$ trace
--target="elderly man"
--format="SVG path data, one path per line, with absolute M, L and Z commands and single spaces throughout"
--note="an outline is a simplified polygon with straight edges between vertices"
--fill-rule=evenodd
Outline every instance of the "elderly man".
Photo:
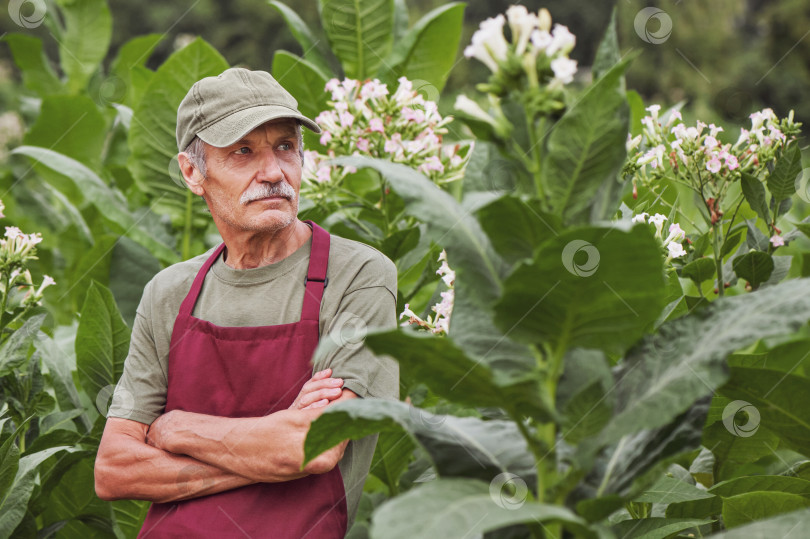
M 138 309 L 123 375 L 116 390 L 96 460 L 96 491 L 102 499 L 140 499 L 153 501 L 140 537 L 204 537 L 343 538 L 356 511 L 377 438 L 341 442 L 303 467 L 303 442 L 311 422 L 332 402 L 367 396 L 394 398 L 398 397 L 398 366 L 353 343 L 338 342 L 325 370 L 313 374 L 312 357 L 319 340 L 345 327 L 395 328 L 396 270 L 392 262 L 372 247 L 330 235 L 314 223 L 296 219 L 303 158 L 301 124 L 318 133 L 320 127 L 297 110 L 297 101 L 267 73 L 234 68 L 195 83 L 179 106 L 177 130 L 180 169 L 190 190 L 205 199 L 224 243 L 206 253 L 162 270 L 147 285 Z

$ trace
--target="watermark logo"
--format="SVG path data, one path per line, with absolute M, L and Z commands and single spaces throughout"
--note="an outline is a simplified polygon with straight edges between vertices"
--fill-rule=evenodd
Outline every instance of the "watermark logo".
M 127 95 L 127 86 L 124 80 L 115 75 L 111 75 L 103 80 L 93 89 L 92 94 L 96 103 L 102 106 L 106 106 L 115 103 L 121 103 Z
M 519 169 L 517 164 L 511 161 L 507 160 L 496 159 L 488 162 L 483 170 L 483 178 L 486 188 L 490 191 L 500 193 L 513 190 L 517 186 L 519 175 Z
M 720 112 L 725 116 L 739 123 L 746 123 L 750 113 L 754 106 L 754 96 L 746 89 L 742 87 L 731 86 L 721 90 L 714 96 L 713 101 L 714 108 Z
M 524 480 L 512 473 L 505 472 L 497 475 L 491 482 L 489 489 L 490 496 L 494 503 L 500 507 L 509 510 L 516 510 L 523 506 L 528 496 L 528 488 Z
M 594 274 L 598 270 L 600 259 L 600 255 L 598 250 L 595 246 L 588 242 L 583 240 L 573 240 L 566 245 L 562 253 L 562 262 L 567 271 L 574 275 L 581 277 L 588 277 Z
M 367 326 L 364 320 L 355 314 L 349 312 L 345 312 L 340 314 L 333 324 L 331 329 L 328 334 L 328 338 L 339 347 L 351 350 L 355 350 L 363 346 L 365 338 L 368 332 Z
M 409 413 L 411 420 L 415 427 L 420 427 L 429 430 L 435 430 L 442 426 L 446 420 L 446 416 L 444 415 L 434 414 L 412 405 L 409 408 Z
M 794 184 L 795 186 L 797 196 L 805 202 L 810 203 L 810 167 L 803 169 L 796 177 Z
M 420 79 L 415 79 L 411 81 L 413 91 L 422 96 L 422 98 L 428 101 L 439 102 L 440 93 L 437 87 L 428 81 Z
M 10 0 L 8 8 L 9 15 L 14 23 L 21 27 L 29 29 L 39 27 L 44 20 L 47 10 L 44 0 Z
M 735 400 L 728 404 L 724 409 L 722 415 L 722 420 L 725 427 L 731 434 L 741 437 L 751 437 L 757 432 L 760 422 L 760 414 L 757 408 L 748 402 L 740 400 Z M 741 423 L 744 419 L 745 423 Z
M 653 44 L 660 44 L 666 42 L 669 38 L 672 32 L 672 20 L 666 12 L 656 7 L 648 7 L 639 11 L 634 20 L 634 27 L 637 34 L 643 41 Z
M 111 384 L 102 388 L 97 395 L 95 402 L 96 407 L 100 414 L 106 418 L 108 415 L 110 408 L 115 407 L 117 413 L 125 415 L 133 410 L 135 402 L 134 397 L 129 390 L 122 388 L 116 389 L 116 385 Z
M 177 486 L 181 493 L 186 494 L 194 494 L 202 492 L 213 486 L 214 482 L 211 472 L 206 468 L 198 464 L 191 464 L 181 469 L 178 473 Z

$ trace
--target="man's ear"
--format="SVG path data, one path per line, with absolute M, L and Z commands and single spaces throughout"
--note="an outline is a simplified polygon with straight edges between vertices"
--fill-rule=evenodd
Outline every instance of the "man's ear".
M 192 163 L 187 153 L 181 151 L 178 155 L 178 164 L 184 180 L 191 191 L 196 195 L 203 196 L 204 192 L 203 183 L 204 178 L 197 168 Z

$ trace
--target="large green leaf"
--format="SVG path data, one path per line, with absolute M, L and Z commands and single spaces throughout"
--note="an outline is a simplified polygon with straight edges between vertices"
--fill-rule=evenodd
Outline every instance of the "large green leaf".
M 473 358 L 492 364 L 499 362 L 528 370 L 534 367 L 534 358 L 527 348 L 517 344 L 495 326 L 491 313 L 493 304 L 501 294 L 501 281 L 509 268 L 496 253 L 478 221 L 451 196 L 422 175 L 407 166 L 382 160 L 360 157 L 336 158 L 335 163 L 359 168 L 370 167 L 381 173 L 395 192 L 405 201 L 405 212 L 426 224 L 425 238 L 447 249 L 448 262 L 456 272 L 454 308 L 450 331 L 454 342 Z
M 622 87 L 622 77 L 629 61 L 625 60 L 614 66 L 588 89 L 583 97 L 573 105 L 555 125 L 549 137 L 547 156 L 544 161 L 543 190 L 554 213 L 563 217 L 564 222 L 587 222 L 589 217 L 586 211 L 592 204 L 594 197 L 603 184 L 618 181 L 617 176 L 626 158 L 624 142 L 628 133 L 629 110 Z
M 397 45 L 383 67 L 384 71 L 391 71 L 384 76 L 390 84 L 403 75 L 413 81 L 419 81 L 414 85 L 417 90 L 426 84 L 432 86 L 426 98 L 437 102 L 440 93 L 455 62 L 463 24 L 464 4 L 455 2 L 438 7 L 422 17 Z
M 322 23 L 332 50 L 341 62 L 346 76 L 363 81 L 374 74 L 391 49 L 393 40 L 394 0 L 317 0 Z
M 280 84 L 296 98 L 299 109 L 304 115 L 310 118 L 314 118 L 322 111 L 328 108 L 327 100 L 329 96 L 325 90 L 327 79 L 314 65 L 306 60 L 280 49 L 274 53 L 272 69 L 273 75 Z
M 543 243 L 537 250 L 532 261 L 519 266 L 505 282 L 503 296 L 496 306 L 496 320 L 503 331 L 531 343 L 544 343 L 557 352 L 575 346 L 600 349 L 613 353 L 619 353 L 642 336 L 658 316 L 663 305 L 665 290 L 660 247 L 647 228 L 637 226 L 628 231 L 612 228 L 584 228 L 569 230 Z
M 24 34 L 10 33 L 3 38 L 8 44 L 16 65 L 20 69 L 24 85 L 42 97 L 48 95 L 62 92 L 62 84 L 58 77 L 51 67 L 48 59 L 43 50 L 42 41 L 38 38 Z
M 687 409 L 696 399 L 712 391 L 726 380 L 727 374 L 724 359 L 729 354 L 764 337 L 790 334 L 810 320 L 810 279 L 796 279 L 750 294 L 717 300 L 705 309 L 701 315 L 684 317 L 662 325 L 657 333 L 646 338 L 628 354 L 616 375 L 617 414 L 603 432 L 604 439 L 613 441 L 644 428 L 653 428 L 666 423 L 673 417 Z M 782 375 L 774 371 L 767 371 L 778 376 Z
M 115 385 L 123 372 L 124 362 L 129 348 L 130 332 L 119 312 L 112 294 L 106 287 L 93 282 L 88 289 L 76 337 L 76 350 L 78 377 L 82 387 L 93 400 L 106 386 Z
M 388 487 L 389 495 L 395 495 L 399 493 L 399 478 L 407 468 L 416 446 L 408 434 L 395 431 L 385 431 L 379 434 L 369 473 L 381 480 Z
M 120 237 L 113 248 L 109 268 L 109 287 L 115 298 L 117 304 L 126 323 L 131 327 L 134 323 L 136 309 L 140 302 L 145 285 L 162 269 L 160 263 L 147 249 L 125 237 Z
M 151 503 L 143 500 L 119 500 L 111 502 L 114 518 L 114 524 L 118 531 L 122 533 L 124 537 L 136 537 L 140 531 Z
M 294 37 L 301 47 L 303 52 L 303 57 L 314 65 L 316 70 L 324 77 L 328 77 L 332 70 L 321 51 L 319 46 L 321 39 L 317 38 L 307 24 L 301 18 L 296 11 L 279 1 L 275 0 L 270 0 L 268 3 L 275 8 L 284 19 L 288 26 Z M 296 94 L 292 92 L 299 101 L 300 106 L 300 100 Z
M 116 79 L 114 83 L 119 84 L 124 94 L 118 102 L 131 106 L 137 105 L 137 94 L 133 79 L 132 71 L 143 67 L 155 48 L 165 35 L 159 34 L 148 34 L 136 37 L 121 46 L 116 57 L 111 66 L 111 73 Z
M 60 64 L 67 77 L 67 87 L 73 93 L 78 93 L 85 89 L 90 78 L 97 70 L 101 62 L 106 56 L 112 32 L 112 20 L 106 0 L 57 0 L 64 24 L 59 41 Z
M 486 421 L 472 417 L 460 417 L 436 415 L 398 401 L 366 398 L 350 400 L 327 407 L 322 415 L 311 426 L 305 442 L 305 457 L 308 461 L 345 439 L 359 439 L 377 432 L 395 432 L 400 435 L 407 434 L 427 451 L 439 475 L 448 476 L 474 477 L 488 480 L 500 473 L 512 473 L 522 477 L 528 483 L 532 481 L 535 473 L 535 463 L 524 440 L 513 422 L 497 420 Z
M 32 454 L 28 454 L 19 460 L 19 465 L 13 483 L 0 502 L 0 538 L 12 537 L 15 529 L 22 520 L 28 507 L 29 500 L 34 490 L 36 477 L 39 472 L 39 465 L 45 460 L 56 453 L 64 451 L 74 451 L 73 448 L 62 446 L 47 449 Z
M 810 457 L 810 395 L 807 391 L 810 380 L 804 377 L 763 369 L 732 367 L 729 381 L 720 388 L 720 392 L 727 397 L 744 401 L 753 405 L 759 411 L 761 424 L 780 436 L 781 440 L 795 450 Z M 766 316 L 764 312 L 759 316 Z
M 674 477 L 664 476 L 657 481 L 652 487 L 645 489 L 643 493 L 636 497 L 632 501 L 641 502 L 667 504 L 686 501 L 704 499 L 709 499 L 714 496 L 706 492 L 693 485 L 684 482 Z
M 619 46 L 616 26 L 616 10 L 614 7 L 608 26 L 596 52 L 592 67 L 594 80 L 597 80 L 606 73 L 621 60 L 621 52 Z
M 806 537 L 807 531 L 810 526 L 810 509 L 803 509 L 775 517 L 750 523 L 750 524 L 709 536 L 713 539 L 802 539 Z
M 178 256 L 170 247 L 155 239 L 151 234 L 141 227 L 129 210 L 122 194 L 108 186 L 96 173 L 81 163 L 69 157 L 54 151 L 44 148 L 29 146 L 21 146 L 14 149 L 12 153 L 28 156 L 71 179 L 89 201 L 95 205 L 110 226 L 119 232 L 126 235 L 147 248 L 162 260 L 171 263 L 178 261 Z
M 478 210 L 477 215 L 482 227 L 490 239 L 493 246 L 504 259 L 510 262 L 517 262 L 524 259 L 531 259 L 536 248 L 545 241 L 559 234 L 563 227 L 557 216 L 547 214 L 535 206 L 529 201 L 525 201 L 516 196 L 510 194 L 499 198 Z
M 733 268 L 736 275 L 741 279 L 748 281 L 754 289 L 757 289 L 760 285 L 768 280 L 774 270 L 775 265 L 773 257 L 768 253 L 760 251 L 751 251 L 741 256 L 733 258 Z
M 741 186 L 743 194 L 750 207 L 766 222 L 770 222 L 770 213 L 767 201 L 767 197 L 764 185 L 758 178 L 747 172 L 743 172 L 741 178 Z
M 795 494 L 780 492 L 750 492 L 724 499 L 722 515 L 726 527 L 731 528 L 784 513 L 788 513 L 800 509 L 810 507 L 810 499 Z
M 467 479 L 439 479 L 413 489 L 407 493 L 386 502 L 373 515 L 371 533 L 372 538 L 391 539 L 425 537 L 449 539 L 466 538 L 515 524 L 526 523 L 560 522 L 578 531 L 577 537 L 588 537 L 585 522 L 566 508 L 526 500 L 526 488 L 515 481 L 516 493 L 505 492 L 506 481 L 499 482 L 497 478 L 491 483 Z
M 777 160 L 773 172 L 767 177 L 766 181 L 768 189 L 776 202 L 788 199 L 795 193 L 797 184 L 796 179 L 802 170 L 801 153 L 798 142 L 791 142 L 783 151 Z
M 650 517 L 651 518 L 635 519 L 623 521 L 611 527 L 618 537 L 625 539 L 666 539 L 676 534 L 713 522 L 711 519 L 682 519 L 672 518 Z
M 101 163 L 101 155 L 107 130 L 107 122 L 92 99 L 85 96 L 60 96 L 48 96 L 43 99 L 39 115 L 24 139 L 24 144 L 46 148 L 65 155 L 76 160 L 93 169 L 98 169 Z
M 724 480 L 734 476 L 741 466 L 754 462 L 763 457 L 772 455 L 779 442 L 778 435 L 765 428 L 760 428 L 747 437 L 738 436 L 728 430 L 721 420 L 704 428 L 704 445 L 711 448 L 716 460 L 715 465 L 715 475 L 718 480 Z
M 440 338 L 421 332 L 394 331 L 368 335 L 364 341 L 375 353 L 391 355 L 399 362 L 404 374 L 426 385 L 433 393 L 450 401 L 475 407 L 495 407 L 507 410 L 515 417 L 525 414 L 542 420 L 548 420 L 550 412 L 541 400 L 539 385 L 536 380 L 527 379 L 521 383 L 503 377 L 499 370 L 494 371 L 485 363 L 473 361 L 448 338 Z
M 22 326 L 12 333 L 0 348 L 0 377 L 5 376 L 13 372 L 20 367 L 28 360 L 30 348 L 38 331 L 42 324 L 46 316 L 45 314 L 38 314 L 26 319 Z
M 131 151 L 128 167 L 138 187 L 154 199 L 154 210 L 159 213 L 169 213 L 177 225 L 186 224 L 186 204 L 191 203 L 196 215 L 202 215 L 205 223 L 210 220 L 203 201 L 192 194 L 182 182 L 178 171 L 171 172 L 172 159 L 176 156 L 176 129 L 177 109 L 184 96 L 195 82 L 205 77 L 218 75 L 229 67 L 224 58 L 206 42 L 199 38 L 171 55 L 155 73 L 135 109 L 128 140 Z

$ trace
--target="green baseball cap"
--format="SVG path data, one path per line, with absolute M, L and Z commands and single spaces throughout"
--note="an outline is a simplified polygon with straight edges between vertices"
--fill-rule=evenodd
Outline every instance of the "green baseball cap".
M 279 84 L 269 73 L 262 71 L 252 71 L 242 68 L 229 68 L 218 76 L 203 78 L 192 86 L 178 107 L 176 137 L 179 151 L 184 151 L 196 135 L 211 146 L 222 147 L 235 143 L 252 130 L 269 121 L 281 118 L 296 119 L 317 134 L 322 131 L 316 123 L 298 111 L 296 99 Z

